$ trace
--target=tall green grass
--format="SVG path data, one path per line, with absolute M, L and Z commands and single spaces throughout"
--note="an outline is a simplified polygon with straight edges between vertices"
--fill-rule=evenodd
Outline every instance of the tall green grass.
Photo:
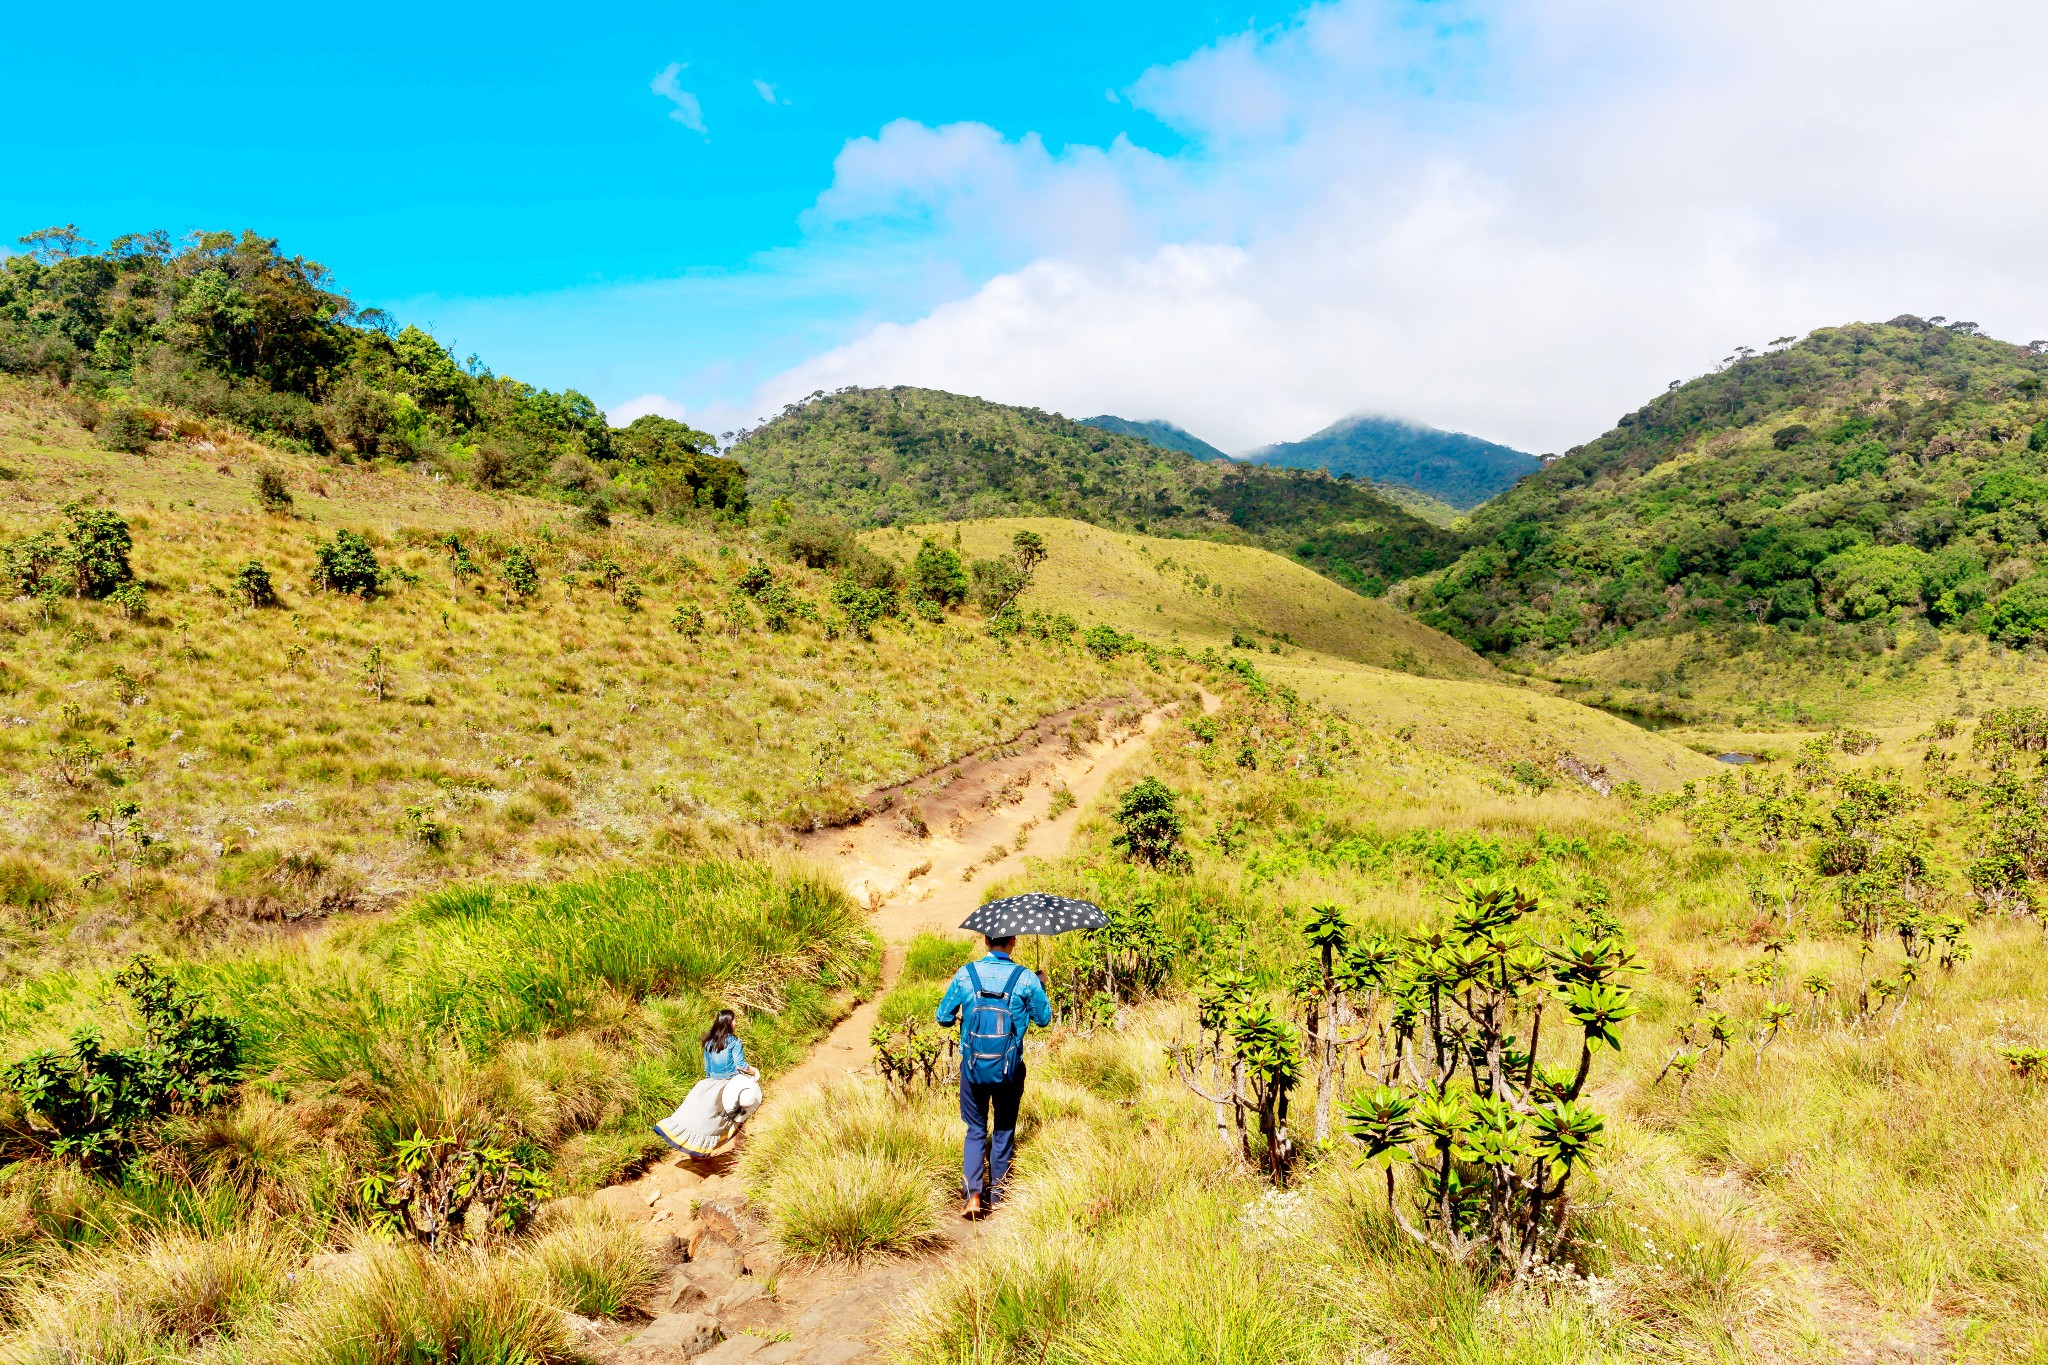
M 566 1360 L 550 1303 L 582 1312 L 617 1312 L 653 1274 L 637 1235 L 584 1219 L 544 1229 L 528 1248 L 425 1261 L 392 1250 L 356 1258 L 314 1298 L 283 1291 L 313 1248 L 353 1236 L 356 1180 L 414 1128 L 494 1138 L 552 1173 L 558 1194 L 606 1183 L 659 1146 L 648 1127 L 702 1075 L 698 1039 L 715 1007 L 737 1008 L 750 1057 L 769 1074 L 795 1060 L 832 1022 L 834 991 L 872 980 L 877 958 L 861 912 L 822 872 L 796 863 L 713 859 L 547 886 L 444 889 L 405 911 L 233 956 L 207 956 L 171 965 L 177 978 L 244 1023 L 249 1082 L 234 1104 L 171 1122 L 120 1180 L 98 1180 L 32 1155 L 17 1112 L 3 1114 L 18 1163 L 0 1172 L 0 1288 L 22 1316 L 21 1334 L 0 1340 L 0 1359 L 201 1359 L 225 1341 L 249 1360 L 413 1361 L 411 1342 L 446 1344 L 457 1359 Z M 13 991 L 2 1047 L 12 1056 L 91 1018 L 108 982 L 81 974 L 65 987 Z

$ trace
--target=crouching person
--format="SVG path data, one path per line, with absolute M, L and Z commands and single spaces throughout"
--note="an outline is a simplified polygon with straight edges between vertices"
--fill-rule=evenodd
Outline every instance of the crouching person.
M 987 938 L 987 955 L 957 971 L 935 1015 L 941 1026 L 960 1022 L 960 1109 L 966 1131 L 963 1155 L 964 1218 L 978 1217 L 998 1204 L 1013 1160 L 1016 1125 L 1026 1074 L 1021 1052 L 1029 1025 L 1050 1026 L 1050 1003 L 1038 976 L 1010 958 L 1016 938 Z

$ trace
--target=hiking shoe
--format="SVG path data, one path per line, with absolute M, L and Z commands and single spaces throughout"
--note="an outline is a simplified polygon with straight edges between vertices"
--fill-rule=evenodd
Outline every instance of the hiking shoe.
M 972 1220 L 979 1218 L 983 1211 L 982 1200 L 979 1193 L 969 1193 L 966 1198 L 965 1206 L 961 1215 L 963 1219 Z

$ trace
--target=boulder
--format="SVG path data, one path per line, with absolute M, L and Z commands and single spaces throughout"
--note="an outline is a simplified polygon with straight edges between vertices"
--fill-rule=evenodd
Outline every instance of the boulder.
M 709 1351 L 720 1341 L 721 1333 L 717 1321 L 706 1313 L 685 1311 L 663 1314 L 624 1345 L 624 1352 L 627 1360 L 659 1360 L 696 1357 Z
M 696 1365 L 735 1365 L 752 1359 L 769 1344 L 763 1337 L 742 1334 L 731 1336 L 710 1351 L 697 1358 Z
M 705 1311 L 712 1297 L 690 1274 L 686 1268 L 679 1266 L 668 1273 L 650 1292 L 642 1306 L 651 1318 L 677 1311 Z

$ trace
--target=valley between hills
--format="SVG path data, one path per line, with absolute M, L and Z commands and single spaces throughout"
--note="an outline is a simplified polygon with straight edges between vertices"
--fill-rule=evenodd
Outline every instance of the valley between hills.
M 2048 1358 L 2048 1049 L 2042 883 L 2048 876 L 2047 354 L 1914 317 L 1829 328 L 1681 385 L 1512 486 L 1447 517 L 1367 478 L 1217 459 L 1037 410 L 903 387 L 820 394 L 729 442 L 658 416 L 614 428 L 593 403 L 458 363 L 427 333 L 356 314 L 320 269 L 255 236 L 18 255 L 0 266 L 0 1144 L 0 1356 L 46 1362 L 1317 1362 L 2018 1360 Z M 1015 1181 L 995 1218 L 957 1219 L 960 1137 L 938 994 L 977 944 L 949 928 L 986 899 L 1030 889 L 1098 903 L 1109 927 L 1025 945 L 1056 1015 L 1031 1041 Z M 678 1162 L 650 1129 L 700 1076 L 702 1030 L 730 1007 L 770 1098 L 738 1143 L 709 1162 Z

